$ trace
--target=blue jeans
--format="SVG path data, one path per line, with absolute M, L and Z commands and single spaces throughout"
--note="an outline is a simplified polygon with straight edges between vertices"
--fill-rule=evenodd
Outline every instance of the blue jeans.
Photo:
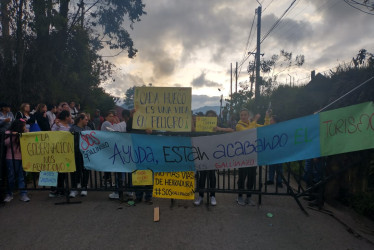
M 282 164 L 272 164 L 274 165 L 269 165 L 269 176 L 268 180 L 270 181 L 274 181 L 275 172 L 277 172 L 277 178 L 276 182 L 278 183 L 282 183 L 282 179 L 281 175 L 283 175 L 283 169 Z
M 13 164 L 13 160 L 6 159 L 6 163 L 8 172 L 8 195 L 13 195 L 13 192 L 15 184 L 15 175 L 17 175 L 18 187 L 20 189 L 20 193 L 22 194 L 26 194 L 27 192 L 25 189 L 24 191 L 25 185 L 23 170 L 22 165 L 22 160 L 14 160 L 14 167 Z

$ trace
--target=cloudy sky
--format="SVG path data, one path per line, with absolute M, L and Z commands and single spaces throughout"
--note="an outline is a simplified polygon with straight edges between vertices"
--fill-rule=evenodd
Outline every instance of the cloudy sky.
M 108 93 L 123 98 L 128 87 L 146 85 L 176 87 L 192 87 L 192 109 L 207 105 L 219 105 L 220 94 L 228 98 L 230 91 L 230 63 L 242 65 L 238 82 L 248 81 L 247 66 L 255 59 L 252 55 L 245 62 L 241 63 L 246 54 L 256 48 L 256 20 L 254 23 L 251 36 L 249 36 L 255 13 L 258 3 L 253 0 L 232 1 L 228 0 L 144 0 L 146 14 L 140 22 L 136 23 L 130 33 L 138 52 L 134 59 L 128 59 L 126 52 L 114 57 L 107 57 L 117 66 L 115 81 L 102 84 Z M 270 59 L 271 55 L 276 54 L 282 49 L 293 53 L 294 57 L 301 54 L 305 56 L 305 64 L 301 67 L 292 67 L 287 69 L 279 64 L 275 71 L 281 84 L 285 84 L 291 80 L 296 84 L 306 84 L 310 79 L 310 70 L 325 73 L 342 63 L 349 63 L 362 47 L 374 53 L 374 15 L 365 14 L 349 6 L 342 0 L 297 0 L 278 26 L 266 38 L 261 45 L 261 53 L 264 53 L 264 59 Z M 262 19 L 261 38 L 265 35 L 294 0 L 261 0 L 262 8 Z M 103 55 L 116 55 L 117 51 L 103 51 Z

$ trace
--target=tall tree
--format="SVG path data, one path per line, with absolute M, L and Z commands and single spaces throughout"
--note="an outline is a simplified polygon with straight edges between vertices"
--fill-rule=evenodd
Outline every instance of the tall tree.
M 127 51 L 128 57 L 134 57 L 137 51 L 129 34 L 125 28 L 128 21 L 131 29 L 134 23 L 140 21 L 140 17 L 145 14 L 144 7 L 141 0 L 98 0 L 92 1 L 74 0 L 0 0 L 1 19 L 0 58 L 0 69 L 0 80 L 1 88 L 6 91 L 0 92 L 0 99 L 11 103 L 16 107 L 23 101 L 35 103 L 42 102 L 55 103 L 61 101 L 73 100 L 87 106 L 98 105 L 97 101 L 102 100 L 107 105 L 110 98 L 113 106 L 113 99 L 100 88 L 100 83 L 110 78 L 114 66 L 100 56 L 100 50 L 104 48 L 115 49 L 119 53 Z M 94 95 L 106 95 L 109 99 L 96 97 Z

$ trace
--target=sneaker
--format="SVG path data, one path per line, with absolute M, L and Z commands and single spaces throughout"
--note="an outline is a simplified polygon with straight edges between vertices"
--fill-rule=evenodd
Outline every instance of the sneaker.
M 109 199 L 119 199 L 119 193 L 115 192 L 114 192 L 110 194 L 109 195 Z
M 203 197 L 199 196 L 195 199 L 194 204 L 195 206 L 199 206 L 203 201 Z
M 30 201 L 30 198 L 26 195 L 28 194 L 22 194 L 20 198 L 21 201 L 28 202 Z
M 69 197 L 74 198 L 78 195 L 78 191 L 70 191 Z
M 237 204 L 242 206 L 246 205 L 245 204 L 244 200 L 242 196 L 238 196 L 240 197 L 237 197 Z
M 247 197 L 245 201 L 245 204 L 247 204 L 251 206 L 256 206 L 255 202 L 249 197 Z
M 267 180 L 265 184 L 268 185 L 273 185 L 274 183 L 274 181 L 270 180 L 268 180 L 268 182 Z
M 210 202 L 212 206 L 216 206 L 217 204 L 215 197 L 216 196 L 211 196 L 210 198 Z
M 4 202 L 10 202 L 13 198 L 13 196 L 11 195 L 6 195 L 5 200 L 4 198 Z
M 80 195 L 83 196 L 87 196 L 87 192 L 88 191 L 84 190 L 82 191 L 81 191 Z

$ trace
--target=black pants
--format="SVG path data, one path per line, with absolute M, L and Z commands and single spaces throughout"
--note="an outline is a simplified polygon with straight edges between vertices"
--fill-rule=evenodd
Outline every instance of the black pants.
M 60 172 L 58 173 L 57 182 L 57 187 L 51 187 L 51 191 L 54 192 L 56 192 L 63 195 L 64 193 L 65 195 L 65 178 L 67 178 L 66 173 L 62 173 Z
M 80 183 L 81 183 L 82 189 L 87 189 L 89 177 L 90 175 L 90 170 L 84 169 L 86 168 L 80 169 L 78 169 L 77 167 L 76 172 L 71 173 L 72 188 L 75 189 L 77 188 L 77 184 Z
M 256 173 L 257 167 L 250 167 L 246 168 L 240 168 L 239 171 L 238 185 L 238 189 L 244 189 L 245 180 L 247 179 L 247 183 L 246 188 L 249 190 L 253 190 L 255 186 L 256 177 Z M 242 197 L 243 193 L 239 193 L 238 196 L 241 197 Z M 247 197 L 251 197 L 251 194 L 248 194 Z
M 213 188 L 212 189 L 216 187 L 216 171 L 214 170 L 207 170 L 203 171 L 200 171 L 199 174 L 198 188 L 201 189 L 205 189 L 206 179 L 209 178 L 209 188 Z M 204 197 L 204 192 L 199 192 L 199 196 Z M 215 196 L 215 192 L 210 192 L 210 196 Z

